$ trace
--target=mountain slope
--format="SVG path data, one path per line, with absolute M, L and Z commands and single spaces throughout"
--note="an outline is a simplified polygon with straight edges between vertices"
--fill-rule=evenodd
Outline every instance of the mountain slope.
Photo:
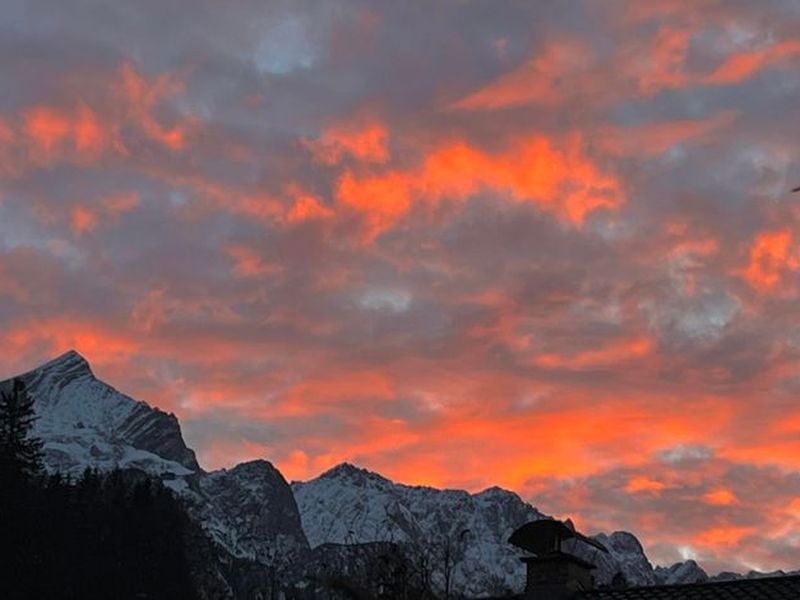
M 34 433 L 44 441 L 45 462 L 48 468 L 74 476 L 78 475 L 88 466 L 104 469 L 134 467 L 151 473 L 183 476 L 200 471 L 194 452 L 185 445 L 176 417 L 128 397 L 95 377 L 87 361 L 76 352 L 71 351 L 21 376 L 35 402 L 35 409 L 39 418 L 34 425 Z M 0 389 L 10 384 L 0 381 Z
M 434 586 L 444 590 L 446 570 L 452 571 L 452 591 L 473 596 L 517 591 L 524 587 L 524 571 L 516 553 L 507 541 L 514 529 L 525 522 L 544 517 L 541 513 L 512 493 L 496 488 L 472 495 L 460 490 L 441 490 L 396 484 L 377 474 L 344 463 L 306 483 L 296 482 L 292 484 L 305 530 L 312 547 L 327 543 L 360 543 L 390 541 L 403 544 L 414 560 L 429 563 Z

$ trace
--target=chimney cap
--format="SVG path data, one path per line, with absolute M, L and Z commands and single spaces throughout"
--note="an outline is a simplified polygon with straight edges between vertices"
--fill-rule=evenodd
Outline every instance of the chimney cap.
M 553 552 L 560 552 L 560 546 L 562 541 L 570 539 L 576 539 L 600 550 L 605 553 L 609 553 L 603 544 L 576 531 L 572 525 L 571 521 L 564 522 L 552 519 L 542 519 L 527 523 L 516 530 L 509 539 L 509 543 L 538 556 Z

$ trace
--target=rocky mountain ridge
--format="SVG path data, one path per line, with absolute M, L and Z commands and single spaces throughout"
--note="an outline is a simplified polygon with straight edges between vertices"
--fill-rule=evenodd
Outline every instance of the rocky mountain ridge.
M 511 533 L 523 523 L 549 517 L 512 492 L 495 486 L 473 495 L 461 490 L 441 490 L 429 487 L 398 484 L 376 473 L 344 463 L 307 482 L 292 482 L 305 533 L 312 547 L 327 543 L 360 543 L 390 541 L 404 545 L 412 557 L 429 561 L 434 586 L 443 590 L 446 570 L 450 570 L 450 590 L 473 598 L 483 595 L 501 596 L 524 588 L 525 575 L 518 559 L 523 555 L 507 543 Z M 669 568 L 653 567 L 636 537 L 631 533 L 619 531 L 595 536 L 609 551 L 608 556 L 586 545 L 576 545 L 571 551 L 597 565 L 595 576 L 598 585 L 610 585 L 621 577 L 630 585 L 650 585 L 694 582 L 708 577 L 694 561 L 679 563 Z
M 20 376 L 35 402 L 38 419 L 34 426 L 34 434 L 43 440 L 46 464 L 51 468 L 72 476 L 79 475 L 87 465 L 107 470 L 115 466 L 138 468 L 153 473 L 183 476 L 200 471 L 194 452 L 186 446 L 176 417 L 123 394 L 95 377 L 88 362 L 74 350 Z M 1 387 L 9 382 L 0 382 Z

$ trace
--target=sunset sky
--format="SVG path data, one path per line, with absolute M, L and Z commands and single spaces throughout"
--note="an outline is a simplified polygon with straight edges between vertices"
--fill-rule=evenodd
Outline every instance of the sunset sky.
M 709 569 L 800 568 L 800 197 L 788 191 L 800 184 L 800 7 L 797 0 L 353 1 L 273 0 L 2 1 L 0 24 L 0 376 L 11 376 L 73 347 L 89 359 L 97 375 L 126 393 L 177 414 L 204 468 L 221 468 L 258 456 L 274 462 L 289 479 L 307 479 L 345 459 L 406 483 L 479 489 L 496 484 L 516 491 L 546 513 L 572 517 L 587 531 L 626 529 L 637 534 L 657 563 L 694 557 Z

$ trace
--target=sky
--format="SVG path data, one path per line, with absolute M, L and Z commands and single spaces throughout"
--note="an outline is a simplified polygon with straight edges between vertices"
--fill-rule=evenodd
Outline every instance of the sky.
M 473 490 L 500 484 L 551 514 L 571 517 L 587 532 L 625 529 L 637 534 L 656 563 L 695 557 L 710 571 L 800 567 L 800 195 L 789 193 L 800 181 L 800 5 L 796 0 L 576 0 L 572 2 L 460 0 L 374 1 L 251 0 L 193 1 L 2 0 L 0 18 L 0 375 L 14 375 L 74 347 L 90 360 L 97 375 L 124 392 L 179 415 L 187 442 L 208 470 L 266 457 L 290 479 L 308 479 L 345 460 L 403 482 Z

